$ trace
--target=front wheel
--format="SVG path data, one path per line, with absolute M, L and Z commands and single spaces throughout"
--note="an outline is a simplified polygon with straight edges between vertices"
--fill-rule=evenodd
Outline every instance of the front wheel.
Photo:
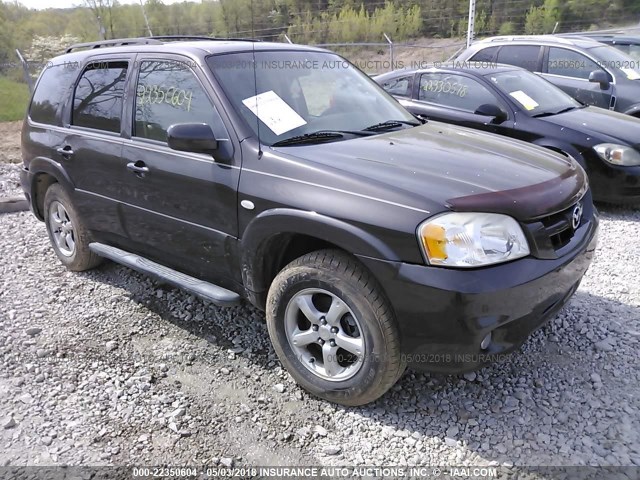
M 337 250 L 322 250 L 302 256 L 285 267 L 275 278 L 269 291 L 267 302 L 267 326 L 272 343 L 280 360 L 299 385 L 314 395 L 333 402 L 351 406 L 369 403 L 383 395 L 403 373 L 406 367 L 400 352 L 400 341 L 395 319 L 388 301 L 374 277 L 351 256 Z

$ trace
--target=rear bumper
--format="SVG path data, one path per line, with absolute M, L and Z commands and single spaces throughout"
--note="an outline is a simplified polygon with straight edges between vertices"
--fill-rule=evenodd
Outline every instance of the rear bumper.
M 529 257 L 492 267 L 469 270 L 451 269 L 384 261 L 364 257 L 360 258 L 382 284 L 395 310 L 401 332 L 403 353 L 411 367 L 420 370 L 460 373 L 473 370 L 493 361 L 499 360 L 522 344 L 528 336 L 561 309 L 578 287 L 591 262 L 597 243 L 598 218 L 594 216 L 592 220 L 582 225 L 575 235 L 571 252 L 556 260 L 542 260 Z M 491 332 L 491 342 L 486 350 L 480 347 L 481 342 Z

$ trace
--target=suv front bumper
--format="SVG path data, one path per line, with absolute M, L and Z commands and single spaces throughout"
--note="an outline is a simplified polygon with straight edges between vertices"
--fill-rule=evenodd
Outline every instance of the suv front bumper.
M 521 346 L 533 331 L 541 326 L 561 309 L 577 289 L 592 260 L 597 242 L 598 221 L 597 214 L 576 232 L 570 253 L 556 260 L 542 260 L 530 257 L 494 266 L 463 270 L 393 262 L 363 257 L 359 257 L 378 279 L 394 307 L 401 335 L 403 352 L 410 367 L 418 370 L 458 373 L 474 370 L 488 363 L 504 359 L 508 353 Z M 490 332 L 492 337 L 489 346 L 483 349 L 480 345 Z

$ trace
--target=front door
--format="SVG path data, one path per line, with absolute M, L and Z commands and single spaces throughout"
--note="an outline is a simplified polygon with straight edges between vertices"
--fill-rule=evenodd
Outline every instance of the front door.
M 557 47 L 549 47 L 548 52 L 545 58 L 544 72 L 542 76 L 577 100 L 585 104 L 597 106 L 602 108 L 609 109 L 613 92 L 613 83 L 609 84 L 607 88 L 602 88 L 600 84 L 589 82 L 591 71 L 603 70 L 601 66 L 591 59 L 579 52 L 565 48 Z M 605 71 L 609 77 L 609 73 Z
M 195 66 L 179 58 L 142 56 L 137 59 L 137 76 L 132 97 L 131 139 L 124 142 L 123 155 L 126 180 L 121 198 L 124 227 L 131 241 L 131 248 L 141 254 L 186 273 L 225 285 L 235 269 L 231 263 L 230 244 L 234 243 L 237 236 L 237 190 L 240 162 L 238 157 L 230 162 L 220 163 L 211 155 L 180 152 L 170 149 L 167 144 L 167 130 L 171 125 L 181 123 L 205 123 L 209 125 L 220 142 L 230 142 L 229 133 Z
M 416 81 L 414 89 L 414 99 L 410 101 L 402 99 L 398 99 L 405 107 L 414 114 L 430 119 L 495 133 L 508 135 L 513 125 L 512 115 L 509 108 L 493 93 L 486 87 L 476 80 L 466 75 L 447 72 L 431 72 L 420 74 Z M 479 107 L 488 104 L 492 104 L 502 109 L 510 118 L 498 124 L 493 122 L 494 118 L 475 113 Z

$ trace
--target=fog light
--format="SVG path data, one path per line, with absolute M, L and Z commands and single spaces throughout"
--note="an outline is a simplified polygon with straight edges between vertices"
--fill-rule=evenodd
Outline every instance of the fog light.
M 492 340 L 492 333 L 490 332 L 485 336 L 480 345 L 481 349 L 486 350 L 489 346 Z

